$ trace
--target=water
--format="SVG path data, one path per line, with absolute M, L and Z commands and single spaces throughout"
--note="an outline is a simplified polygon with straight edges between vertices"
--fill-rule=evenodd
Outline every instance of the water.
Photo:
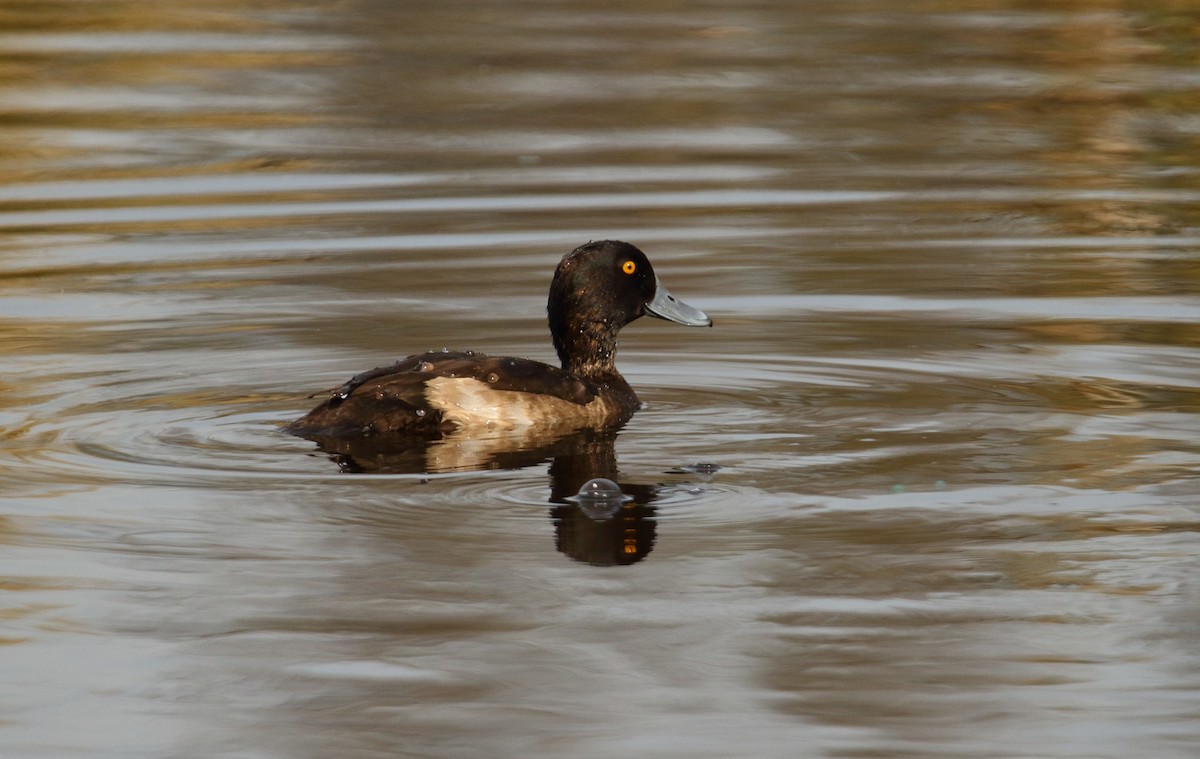
M 0 5 L 0 295 L 1 399 L 0 754 L 25 757 L 734 757 L 1194 757 L 1200 733 L 1197 474 L 1200 470 L 1200 321 L 1195 11 L 1183 4 L 859 3 L 646 4 L 268 3 Z M 306 396 L 409 353 L 443 346 L 552 359 L 542 308 L 553 264 L 581 241 L 612 236 L 642 246 L 673 293 L 715 317 L 711 331 L 643 319 L 625 331 L 618 363 L 647 405 L 617 436 L 586 436 L 526 456 L 479 447 L 427 452 L 398 466 L 350 466 L 277 429 L 315 403 Z M 612 479 L 630 499 L 585 510 L 572 496 L 592 477 Z

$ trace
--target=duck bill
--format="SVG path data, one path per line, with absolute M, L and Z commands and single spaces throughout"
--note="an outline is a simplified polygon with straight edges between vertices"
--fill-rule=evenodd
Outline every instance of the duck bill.
M 666 289 L 656 277 L 656 293 L 654 297 L 645 307 L 645 312 L 654 317 L 678 323 L 686 326 L 703 327 L 708 327 L 712 325 L 712 320 L 706 313 L 679 300 Z

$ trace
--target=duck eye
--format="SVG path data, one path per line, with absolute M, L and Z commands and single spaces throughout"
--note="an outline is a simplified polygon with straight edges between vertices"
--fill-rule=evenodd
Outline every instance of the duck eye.
M 621 264 L 621 269 L 625 274 L 630 275 L 636 272 L 637 266 L 635 262 L 631 260 L 626 260 Z

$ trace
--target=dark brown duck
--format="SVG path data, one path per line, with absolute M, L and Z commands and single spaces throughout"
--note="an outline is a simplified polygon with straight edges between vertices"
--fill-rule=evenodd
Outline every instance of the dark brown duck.
M 562 259 L 555 272 L 548 300 L 549 327 L 562 368 L 523 358 L 497 357 L 471 352 L 431 351 L 356 375 L 305 416 L 286 426 L 289 433 L 312 438 L 399 436 L 437 437 L 456 431 L 467 434 L 506 430 L 603 428 L 623 424 L 639 407 L 637 395 L 615 367 L 617 336 L 622 327 L 645 314 L 690 326 L 711 326 L 711 319 L 703 312 L 676 299 L 659 281 L 647 257 L 637 247 L 621 241 L 599 241 L 580 246 Z

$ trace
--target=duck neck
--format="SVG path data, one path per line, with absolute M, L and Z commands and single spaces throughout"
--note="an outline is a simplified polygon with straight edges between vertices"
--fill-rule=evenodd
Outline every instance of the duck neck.
M 618 328 L 606 321 L 581 320 L 563 325 L 564 329 L 554 331 L 554 344 L 563 369 L 575 376 L 601 382 L 607 382 L 615 379 L 623 381 L 615 366 Z
M 569 256 L 559 266 L 551 285 L 547 307 L 549 327 L 555 348 L 563 369 L 572 375 L 602 385 L 613 387 L 630 394 L 631 390 L 616 368 L 617 333 L 634 317 L 618 309 L 604 306 L 604 295 L 576 281 L 580 275 L 577 258 Z

